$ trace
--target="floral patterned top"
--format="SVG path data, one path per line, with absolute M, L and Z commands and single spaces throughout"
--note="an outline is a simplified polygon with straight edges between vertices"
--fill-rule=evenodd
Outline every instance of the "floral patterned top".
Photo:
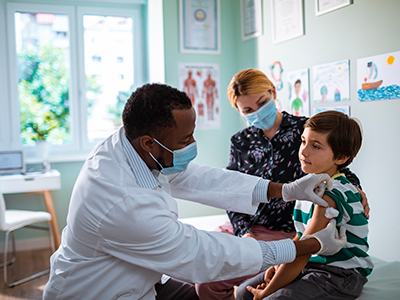
M 251 126 L 240 131 L 231 137 L 230 162 L 226 169 L 234 170 L 268 179 L 275 182 L 288 183 L 300 178 L 306 174 L 301 170 L 301 166 L 298 156 L 298 152 L 301 142 L 301 135 L 304 129 L 304 125 L 307 119 L 306 117 L 299 117 L 283 112 L 283 118 L 279 128 L 272 140 L 265 136 L 262 130 L 255 127 Z M 232 224 L 234 234 L 240 237 L 251 230 L 251 225 L 261 225 L 271 230 L 282 230 L 286 232 L 294 231 L 293 217 L 294 201 L 286 203 L 280 198 L 272 198 L 269 203 L 260 203 L 255 215 L 251 215 L 229 211 L 227 213 Z M 359 181 L 357 177 L 347 169 L 343 171 L 353 184 L 359 186 Z

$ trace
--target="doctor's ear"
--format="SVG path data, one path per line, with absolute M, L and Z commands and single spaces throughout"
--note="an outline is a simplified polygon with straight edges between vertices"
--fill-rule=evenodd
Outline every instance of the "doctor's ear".
M 150 136 L 149 135 L 145 135 L 141 137 L 140 138 L 140 145 L 143 150 L 147 152 L 151 152 L 155 144 L 155 143 L 154 139 Z

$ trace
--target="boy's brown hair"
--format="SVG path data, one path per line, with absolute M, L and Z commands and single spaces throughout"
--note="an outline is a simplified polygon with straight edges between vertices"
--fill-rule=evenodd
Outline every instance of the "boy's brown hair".
M 362 135 L 360 125 L 354 118 L 350 118 L 345 114 L 335 111 L 326 111 L 313 116 L 307 120 L 304 127 L 323 134 L 327 134 L 327 141 L 332 149 L 334 155 L 334 159 L 339 159 L 347 155 L 349 158 L 345 163 L 338 166 L 338 170 L 341 170 L 349 165 L 353 160 L 361 147 L 362 141 Z

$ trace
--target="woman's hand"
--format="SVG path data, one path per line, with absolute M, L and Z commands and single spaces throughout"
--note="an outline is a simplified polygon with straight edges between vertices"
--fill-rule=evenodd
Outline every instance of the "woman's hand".
M 243 238 L 247 237 L 251 237 L 255 239 L 257 239 L 256 236 L 252 233 L 248 232 L 246 233 L 241 237 Z
M 365 193 L 359 187 L 355 186 L 358 191 L 360 194 L 362 200 L 361 202 L 364 208 L 364 213 L 363 213 L 366 218 L 369 219 L 370 215 L 369 216 L 370 209 L 367 197 Z

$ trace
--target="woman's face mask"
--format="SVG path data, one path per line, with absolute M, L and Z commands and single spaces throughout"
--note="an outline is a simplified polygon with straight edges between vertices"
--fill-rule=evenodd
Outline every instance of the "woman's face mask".
M 274 104 L 274 100 L 273 95 L 270 100 L 256 111 L 253 112 L 248 114 L 243 115 L 243 117 L 247 120 L 249 124 L 255 127 L 263 130 L 267 130 L 269 129 L 274 125 L 277 114 L 277 110 Z
M 158 160 L 150 153 L 150 155 L 156 162 L 160 166 L 162 174 L 169 175 L 174 174 L 185 171 L 188 165 L 197 155 L 197 142 L 195 141 L 192 143 L 181 149 L 176 150 L 172 151 L 163 145 L 158 141 L 154 139 L 159 145 L 165 149 L 173 154 L 173 167 L 166 167 L 162 166 Z

